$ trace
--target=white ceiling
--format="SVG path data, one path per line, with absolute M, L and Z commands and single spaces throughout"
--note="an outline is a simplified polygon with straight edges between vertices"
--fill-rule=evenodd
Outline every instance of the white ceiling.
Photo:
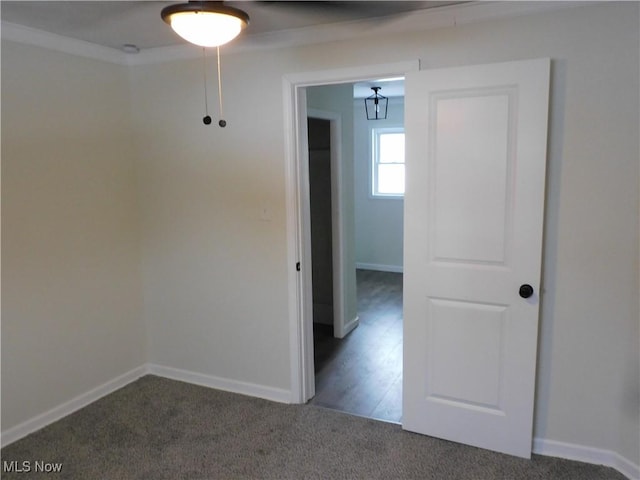
M 119 50 L 124 44 L 132 44 L 144 49 L 185 44 L 160 18 L 161 8 L 181 1 L 4 1 L 0 1 L 0 16 L 3 21 Z M 371 23 L 383 23 L 385 18 L 407 15 L 414 11 L 467 2 L 451 1 L 350 1 L 343 2 L 254 1 L 225 1 L 227 5 L 245 10 L 251 18 L 250 23 L 243 35 L 250 36 L 314 26 L 334 24 L 370 18 Z
M 332 39 L 350 34 L 365 33 L 374 40 L 376 34 L 384 35 L 388 27 L 397 29 L 407 25 L 422 28 L 431 23 L 436 26 L 451 25 L 497 16 L 522 14 L 543 9 L 564 8 L 585 3 L 577 1 L 539 2 L 432 1 L 377 0 L 327 1 L 275 1 L 237 0 L 224 3 L 248 12 L 250 24 L 233 46 L 244 45 L 255 46 L 267 45 L 275 39 L 286 42 L 306 40 L 312 43 L 319 38 Z M 52 35 L 92 44 L 102 51 L 80 49 L 90 56 L 120 63 L 135 64 L 134 58 L 145 61 L 168 57 L 168 49 L 189 48 L 188 44 L 160 19 L 160 11 L 167 5 L 184 2 L 188 0 L 152 1 L 62 1 L 0 0 L 0 17 L 4 39 L 6 31 L 9 39 L 24 41 L 26 36 L 39 38 L 35 44 L 46 45 L 59 42 Z M 372 94 L 371 87 L 380 86 L 382 95 L 389 97 L 404 96 L 404 79 L 376 79 L 371 81 L 354 84 L 354 98 L 364 98 Z M 136 45 L 140 50 L 140 56 L 121 52 L 124 45 Z M 187 51 L 181 50 L 177 55 L 184 55 Z M 26 34 L 19 30 L 27 26 Z M 38 36 L 38 31 L 46 33 Z

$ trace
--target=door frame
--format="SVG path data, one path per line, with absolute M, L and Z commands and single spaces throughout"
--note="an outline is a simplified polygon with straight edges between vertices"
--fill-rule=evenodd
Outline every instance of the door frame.
M 282 77 L 285 144 L 285 162 L 288 288 L 288 304 L 290 343 L 290 390 L 292 403 L 304 403 L 315 395 L 315 380 L 313 350 L 313 327 L 311 277 L 311 243 L 309 209 L 308 160 L 306 87 L 364 81 L 374 78 L 404 76 L 409 72 L 421 70 L 419 60 L 290 74 Z

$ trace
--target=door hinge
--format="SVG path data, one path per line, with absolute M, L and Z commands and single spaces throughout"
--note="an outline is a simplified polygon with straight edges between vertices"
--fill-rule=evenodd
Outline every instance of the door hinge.
M 302 263 L 298 262 L 296 264 L 296 271 L 300 271 L 301 269 L 301 264 Z

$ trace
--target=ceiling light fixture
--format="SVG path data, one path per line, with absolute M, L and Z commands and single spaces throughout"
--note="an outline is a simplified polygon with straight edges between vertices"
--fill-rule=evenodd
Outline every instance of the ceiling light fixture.
M 386 119 L 387 117 L 388 98 L 381 95 L 377 92 L 382 89 L 380 87 L 370 87 L 375 93 L 365 99 L 365 105 L 366 115 L 368 120 L 375 120 Z
M 190 43 L 204 47 L 216 47 L 224 44 L 234 39 L 249 23 L 249 16 L 242 10 L 224 5 L 222 1 L 189 1 L 188 3 L 167 6 L 161 12 L 161 17 L 179 35 Z

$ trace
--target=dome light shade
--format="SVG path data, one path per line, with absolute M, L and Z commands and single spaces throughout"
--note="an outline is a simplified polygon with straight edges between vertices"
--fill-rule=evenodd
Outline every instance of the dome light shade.
M 244 11 L 223 5 L 222 2 L 208 1 L 193 1 L 186 4 L 172 5 L 164 8 L 161 13 L 162 19 L 171 26 L 175 32 L 190 43 L 204 47 L 216 47 L 224 44 L 234 39 L 249 22 L 249 17 Z

